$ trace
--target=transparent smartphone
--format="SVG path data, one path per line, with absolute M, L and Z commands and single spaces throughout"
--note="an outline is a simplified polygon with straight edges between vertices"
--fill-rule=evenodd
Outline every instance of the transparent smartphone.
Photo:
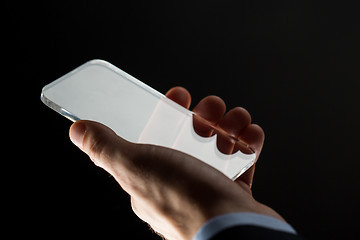
M 102 60 L 93 60 L 86 63 L 46 86 L 42 89 L 41 100 L 49 107 L 73 121 L 82 119 L 97 121 L 109 127 L 124 139 L 136 143 L 147 143 L 166 147 L 182 151 L 199 159 L 217 169 L 230 178 L 234 180 L 249 168 L 255 161 L 256 155 L 246 143 L 233 138 L 200 117 L 169 99 L 162 94 L 109 63 Z M 223 154 L 217 149 L 216 138 L 217 134 L 222 134 L 235 144 L 240 151 L 230 155 Z M 192 121 L 199 121 L 210 126 L 214 129 L 215 135 L 207 138 L 199 136 L 194 130 Z

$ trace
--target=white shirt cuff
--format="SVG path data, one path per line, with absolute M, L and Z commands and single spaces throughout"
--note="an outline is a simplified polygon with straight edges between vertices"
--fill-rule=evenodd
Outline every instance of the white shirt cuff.
M 296 234 L 296 231 L 288 224 L 280 220 L 266 215 L 244 212 L 239 213 L 232 213 L 219 216 L 211 219 L 203 225 L 194 237 L 193 240 L 207 240 L 211 238 L 220 232 L 228 228 L 244 225 L 248 225 L 266 228 L 273 230 L 287 232 L 287 233 Z

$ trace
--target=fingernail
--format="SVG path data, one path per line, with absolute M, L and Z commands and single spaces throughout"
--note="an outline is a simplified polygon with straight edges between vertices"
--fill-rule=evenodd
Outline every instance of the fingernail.
M 74 144 L 78 147 L 82 149 L 83 145 L 83 140 L 86 129 L 86 125 L 85 124 L 81 122 L 76 122 L 78 123 L 73 124 L 70 129 L 70 138 L 73 143 Z

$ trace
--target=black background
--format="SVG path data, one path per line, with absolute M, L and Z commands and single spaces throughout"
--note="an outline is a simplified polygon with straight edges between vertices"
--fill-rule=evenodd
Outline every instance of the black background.
M 163 93 L 175 85 L 185 86 L 192 94 L 193 104 L 211 93 L 224 99 L 229 109 L 236 106 L 246 107 L 252 115 L 253 121 L 262 126 L 266 134 L 265 145 L 257 166 L 253 190 L 256 199 L 274 208 L 307 239 L 355 239 L 359 234 L 359 129 L 359 29 L 358 9 L 344 1 L 334 3 L 329 2 L 285 0 L 281 1 L 92 1 L 48 1 L 24 4 L 16 3 L 6 6 L 7 19 L 4 23 L 5 30 L 3 52 L 11 52 L 10 56 L 4 57 L 9 65 L 4 72 L 12 72 L 11 79 L 3 78 L 14 85 L 3 87 L 14 97 L 7 100 L 12 108 L 10 125 L 13 129 L 8 145 L 16 157 L 12 159 L 15 164 L 9 171 L 13 174 L 8 180 L 12 193 L 7 197 L 13 204 L 10 224 L 26 226 L 15 232 L 38 236 L 98 234 L 137 239 L 160 239 L 132 213 L 128 197 L 108 174 L 93 165 L 68 139 L 68 128 L 72 123 L 44 106 L 40 100 L 41 88 L 86 61 L 97 58 L 106 60 Z

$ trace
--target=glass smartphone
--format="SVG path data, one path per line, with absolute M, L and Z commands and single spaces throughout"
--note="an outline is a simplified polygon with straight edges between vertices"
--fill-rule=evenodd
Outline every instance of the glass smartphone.
M 206 124 L 211 124 L 187 109 L 169 99 L 164 95 L 104 60 L 92 60 L 82 65 L 51 83 L 42 88 L 41 99 L 47 106 L 71 120 L 76 121 L 81 119 L 97 121 L 111 128 L 121 137 L 131 142 L 153 144 L 179 150 L 195 157 L 217 169 L 230 178 L 234 180 L 249 168 L 255 162 L 256 154 L 247 144 L 237 139 L 231 139 L 241 151 L 228 155 L 222 153 L 217 149 L 216 140 L 217 134 L 227 134 L 213 126 L 215 135 L 210 137 L 201 137 L 194 131 L 193 120 L 202 121 Z

